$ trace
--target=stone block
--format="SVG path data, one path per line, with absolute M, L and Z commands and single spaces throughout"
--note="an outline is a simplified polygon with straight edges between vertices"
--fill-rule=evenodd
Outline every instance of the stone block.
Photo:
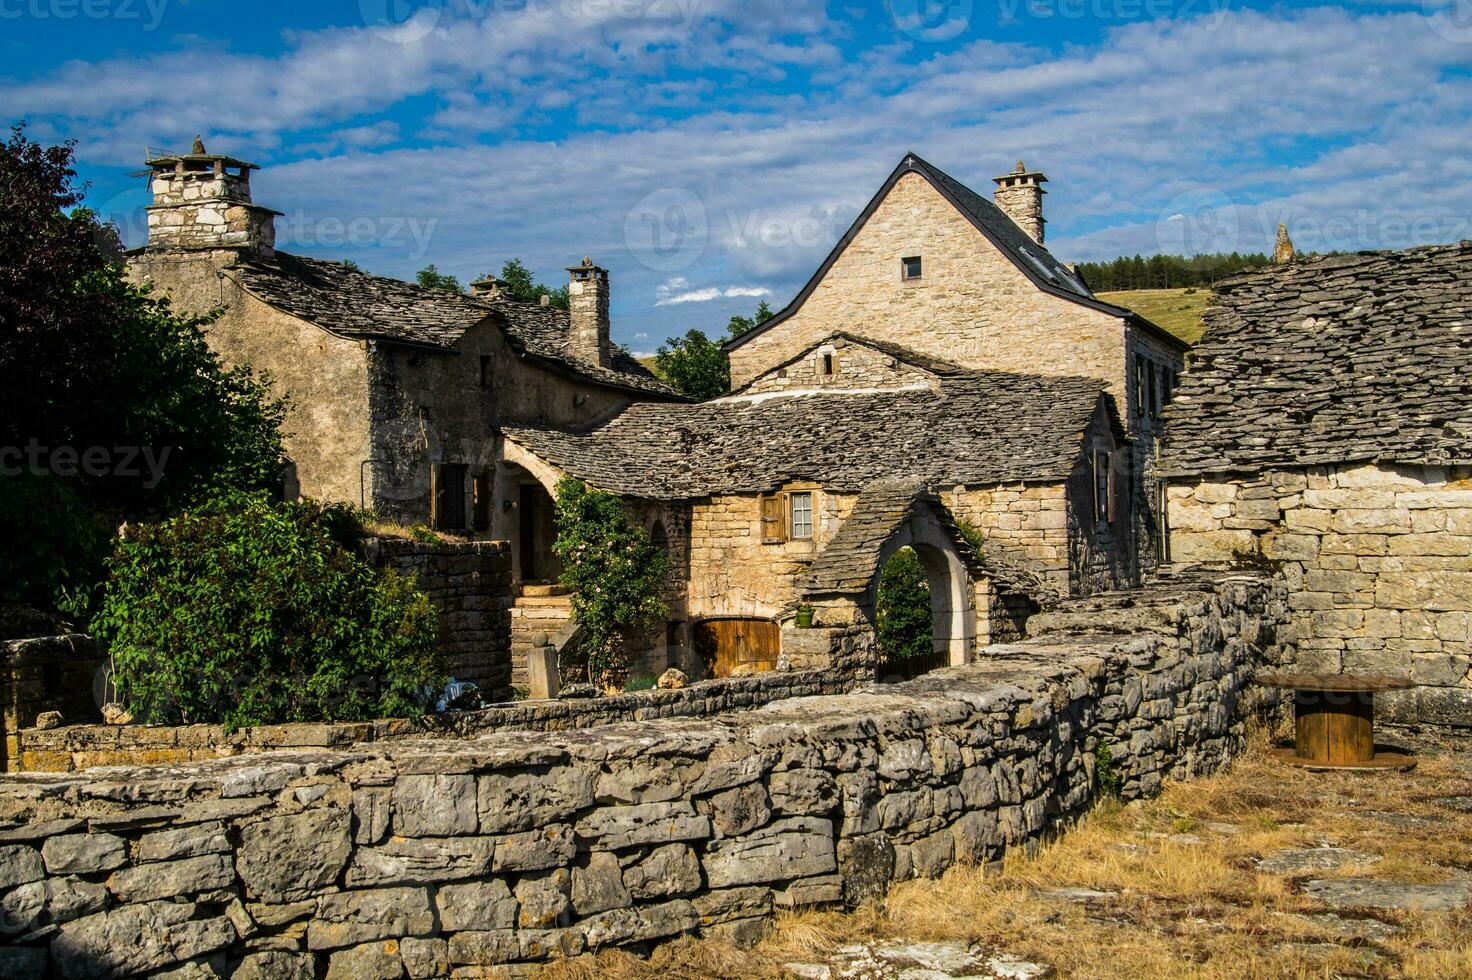
M 1384 572 L 1378 577 L 1375 590 L 1376 604 L 1382 608 L 1420 610 L 1431 612 L 1456 611 L 1472 611 L 1472 572 L 1450 571 L 1422 571 L 1418 572 Z
M 446 931 L 509 929 L 516 925 L 517 903 L 504 881 L 498 878 L 492 878 L 487 880 L 448 884 L 439 887 L 435 894 L 435 903 L 438 910 L 441 930 Z
M 1270 533 L 1264 536 L 1262 543 L 1262 552 L 1266 558 L 1289 561 L 1313 561 L 1318 555 L 1320 538 L 1316 535 L 1304 534 Z
M 175 861 L 162 861 L 114 871 L 107 880 L 107 887 L 117 901 L 127 904 L 140 903 L 190 895 L 230 887 L 235 881 L 234 869 L 228 857 L 217 853 Z
M 84 874 L 108 871 L 122 866 L 127 863 L 126 843 L 122 838 L 106 833 L 86 833 L 51 837 L 44 842 L 41 853 L 49 874 Z M 0 871 L 0 880 L 4 877 Z
M 572 878 L 568 870 L 560 868 L 547 874 L 523 879 L 517 884 L 515 893 L 519 908 L 517 924 L 520 929 L 545 929 L 566 925 L 572 908 L 571 900 Z
M 323 808 L 269 818 L 244 827 L 241 832 L 241 843 L 236 855 L 236 869 L 249 897 L 268 902 L 290 902 L 311 897 L 333 884 L 347 863 L 351 848 L 348 811 L 337 808 Z
M 496 839 L 489 837 L 407 838 L 394 837 L 379 847 L 357 847 L 346 875 L 346 883 L 351 887 L 448 881 L 485 875 L 491 871 Z
M 307 944 L 311 950 L 335 949 L 386 939 L 429 935 L 435 931 L 435 919 L 427 891 L 421 888 L 373 888 L 329 894 L 319 898 L 316 913 L 308 925 Z
M 176 860 L 214 854 L 229 853 L 230 845 L 223 823 L 215 820 L 174 829 L 156 831 L 145 834 L 140 838 L 138 846 L 138 861 L 143 862 Z
M 427 980 L 448 976 L 450 971 L 447 940 L 440 938 L 421 938 L 409 937 L 399 941 L 399 955 L 406 973 L 410 980 Z
M 350 948 L 335 950 L 328 959 L 326 980 L 400 980 L 404 975 L 404 965 L 399 954 L 400 945 L 395 939 L 381 942 L 371 942 Z
M 496 872 L 541 870 L 570 863 L 577 849 L 571 825 L 554 824 L 538 829 L 497 837 L 491 869 Z
M 1399 556 L 1463 556 L 1472 555 L 1472 537 L 1466 537 L 1436 532 L 1438 533 L 1413 533 L 1397 536 L 1389 540 L 1389 554 Z
M 583 866 L 572 869 L 572 888 L 571 897 L 573 909 L 581 917 L 616 908 L 628 907 L 632 902 L 630 890 L 626 887 L 619 860 L 612 852 L 600 851 L 589 854 Z
M 107 891 L 102 885 L 83 881 L 73 877 L 63 877 L 29 882 L 11 890 L 0 897 L 0 933 L 11 935 L 65 922 L 100 910 L 107 903 Z M 4 969 L 0 967 L 0 977 L 6 976 Z
M 568 766 L 510 774 L 494 773 L 478 776 L 477 808 L 482 832 L 499 833 L 523 830 L 567 819 L 593 803 L 595 781 L 592 772 Z
M 1378 508 L 1376 509 L 1347 509 L 1336 512 L 1333 522 L 1333 530 L 1347 534 L 1394 534 L 1409 533 L 1411 529 L 1410 512 L 1402 508 Z
M 187 902 L 160 901 L 121 907 L 88 915 L 61 925 L 50 946 L 53 963 L 61 975 L 69 977 L 122 976 L 159 971 L 226 948 L 237 936 L 227 917 L 195 918 L 196 906 Z
M 640 899 L 685 895 L 698 891 L 702 883 L 700 863 L 693 850 L 684 844 L 672 844 L 655 848 L 646 855 L 628 864 L 622 873 L 622 881 L 628 888 L 627 895 Z
M 837 868 L 831 821 L 810 817 L 796 817 L 777 821 L 743 838 L 714 841 L 709 845 L 704 860 L 707 881 L 712 888 L 784 881 L 833 873 Z
M 529 696 L 534 699 L 555 698 L 560 688 L 557 659 L 558 655 L 557 648 L 550 645 L 532 646 L 527 655 L 527 669 Z
M 1304 491 L 1302 498 L 1304 507 L 1323 510 L 1336 511 L 1347 509 L 1368 510 L 1383 510 L 1395 508 L 1396 502 L 1395 494 L 1389 490 L 1356 488 L 1323 490 L 1309 489 Z
M 691 804 L 683 801 L 603 807 L 584 817 L 576 826 L 576 835 L 580 840 L 596 841 L 601 848 L 612 849 L 689 840 L 702 840 L 711 836 L 711 821 L 708 816 L 697 814 Z
M 586 936 L 588 948 L 593 949 L 608 946 L 662 939 L 694 931 L 700 923 L 700 918 L 692 904 L 687 900 L 678 899 L 657 905 L 649 905 L 626 909 L 617 909 L 602 913 L 579 924 Z
M 465 774 L 401 775 L 393 788 L 394 825 L 399 835 L 409 837 L 448 836 L 476 833 L 477 827 L 476 776 Z

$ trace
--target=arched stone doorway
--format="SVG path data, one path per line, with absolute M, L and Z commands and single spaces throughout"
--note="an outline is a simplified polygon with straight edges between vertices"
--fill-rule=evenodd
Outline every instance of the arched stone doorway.
M 873 622 L 877 611 L 879 581 L 884 567 L 900 549 L 909 547 L 918 558 L 929 593 L 933 650 L 932 666 L 955 665 L 967 662 L 976 640 L 975 591 L 971 572 L 947 530 L 928 507 L 913 510 L 880 549 L 873 577 L 865 597 L 864 607 Z
M 555 502 L 548 486 L 529 470 L 513 462 L 500 462 L 497 467 L 496 477 L 497 489 L 493 503 L 492 532 L 494 537 L 508 541 L 511 547 L 514 580 L 518 583 L 555 583 L 561 573 L 561 564 L 553 550 L 557 534 L 555 519 Z

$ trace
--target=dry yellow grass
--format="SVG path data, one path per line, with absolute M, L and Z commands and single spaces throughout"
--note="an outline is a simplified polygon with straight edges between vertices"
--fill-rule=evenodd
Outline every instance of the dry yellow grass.
M 955 867 L 941 878 L 896 885 L 882 907 L 785 915 L 760 947 L 744 952 L 722 942 L 686 940 L 662 946 L 647 960 L 612 951 L 552 965 L 543 975 L 560 980 L 652 980 L 656 978 L 781 978 L 786 962 L 820 962 L 841 944 L 881 938 L 975 942 L 1055 967 L 1061 977 L 1153 980 L 1361 976 L 1446 980 L 1472 977 L 1472 910 L 1441 913 L 1368 910 L 1346 913 L 1395 925 L 1401 932 L 1376 944 L 1342 939 L 1308 916 L 1331 911 L 1300 893 L 1298 880 L 1257 871 L 1256 861 L 1279 849 L 1330 845 L 1381 854 L 1379 863 L 1312 874 L 1319 878 L 1371 877 L 1408 882 L 1440 882 L 1472 873 L 1472 816 L 1435 805 L 1431 797 L 1472 794 L 1472 770 L 1428 756 L 1413 773 L 1347 774 L 1309 773 L 1279 765 L 1257 751 L 1218 777 L 1171 785 L 1156 799 L 1127 806 L 1102 806 L 1034 853 L 1012 852 L 997 868 Z M 1083 905 L 1038 893 L 1038 889 L 1065 886 L 1115 893 L 1113 897 Z M 1389 824 L 1384 813 L 1430 818 L 1422 822 Z

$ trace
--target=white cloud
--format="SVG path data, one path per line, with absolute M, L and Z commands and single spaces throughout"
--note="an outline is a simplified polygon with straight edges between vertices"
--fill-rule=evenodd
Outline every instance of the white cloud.
M 691 288 L 686 277 L 674 277 L 656 286 L 656 306 L 666 306 L 689 303 L 707 302 L 724 298 L 759 297 L 772 295 L 768 287 L 754 286 L 736 286 Z

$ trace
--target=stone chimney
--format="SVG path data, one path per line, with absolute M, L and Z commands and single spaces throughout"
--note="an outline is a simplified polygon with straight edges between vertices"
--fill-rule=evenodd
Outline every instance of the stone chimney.
M 1274 264 L 1284 264 L 1292 262 L 1295 258 L 1295 249 L 1287 230 L 1286 224 L 1280 223 L 1278 227 L 1272 259 Z
M 151 157 L 146 162 L 151 171 L 152 205 L 148 207 L 148 251 L 235 249 L 267 258 L 274 253 L 274 217 L 281 213 L 252 203 L 249 183 L 251 170 L 259 169 L 256 165 L 224 155 L 207 153 L 200 137 L 196 136 L 190 154 Z
M 488 273 L 485 277 L 470 283 L 470 294 L 475 297 L 490 300 L 501 299 L 505 283 L 493 274 Z
M 585 257 L 580 266 L 570 267 L 569 297 L 570 337 L 572 350 L 580 357 L 606 367 L 610 362 L 611 356 L 608 270 L 594 265 L 590 257 Z
M 994 195 L 995 204 L 1005 213 L 1030 237 L 1039 244 L 1043 244 L 1045 220 L 1043 216 L 1042 198 L 1046 191 L 1040 186 L 1048 180 L 1040 171 L 1028 171 L 1021 159 L 1013 172 L 992 179 L 997 185 Z

